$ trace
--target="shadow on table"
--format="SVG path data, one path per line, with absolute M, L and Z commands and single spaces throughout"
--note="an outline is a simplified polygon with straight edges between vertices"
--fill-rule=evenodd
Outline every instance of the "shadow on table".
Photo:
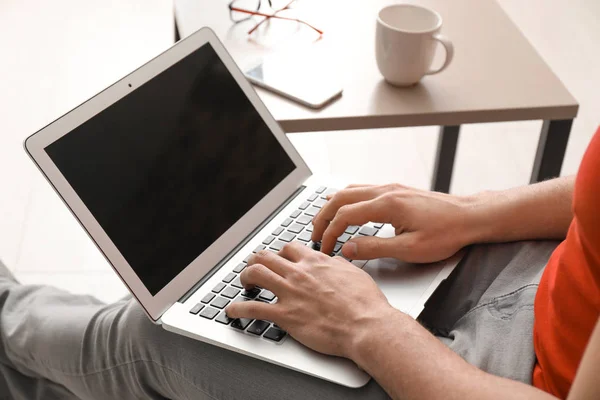
M 376 114 L 389 113 L 397 113 L 399 106 L 406 110 L 406 114 L 415 113 L 422 113 L 423 110 L 429 110 L 433 108 L 434 102 L 434 97 L 428 87 L 427 82 L 420 82 L 415 85 L 408 87 L 397 87 L 389 84 L 382 78 L 373 88 L 369 100 L 369 110 Z

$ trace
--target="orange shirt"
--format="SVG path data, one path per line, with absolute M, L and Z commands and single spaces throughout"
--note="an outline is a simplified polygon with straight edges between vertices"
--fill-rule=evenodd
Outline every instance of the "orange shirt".
M 533 373 L 533 385 L 560 398 L 566 398 L 588 341 L 600 314 L 600 127 L 588 146 L 576 178 L 573 201 L 574 216 L 566 238 L 556 249 L 552 255 L 542 276 L 535 300 L 534 344 L 537 360 Z

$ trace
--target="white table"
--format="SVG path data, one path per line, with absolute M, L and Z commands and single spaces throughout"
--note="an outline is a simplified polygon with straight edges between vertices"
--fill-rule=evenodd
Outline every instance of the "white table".
M 258 91 L 265 104 L 286 132 L 324 131 L 434 125 L 441 125 L 432 185 L 433 190 L 448 192 L 450 186 L 460 124 L 528 120 L 544 120 L 531 177 L 531 183 L 559 175 L 573 120 L 577 115 L 578 103 L 509 18 L 494 0 L 423 0 L 410 2 L 424 5 L 439 11 L 444 21 L 442 32 L 454 41 L 455 57 L 449 68 L 440 74 L 426 77 L 420 84 L 410 88 L 395 88 L 385 83 L 377 69 L 374 53 L 374 35 L 377 12 L 384 6 L 395 2 L 387 0 L 303 0 L 297 11 L 305 19 L 325 32 L 323 39 L 313 43 L 314 33 L 291 22 L 273 22 L 265 25 L 251 36 L 246 35 L 251 22 L 234 25 L 229 18 L 228 0 L 174 0 L 176 39 L 184 38 L 203 26 L 211 26 L 242 69 L 250 60 L 272 53 L 310 49 L 316 53 L 321 52 L 323 62 L 334 63 L 344 82 L 344 93 L 341 99 L 319 111 L 311 110 L 262 90 Z M 279 41 L 282 32 L 289 32 L 291 24 L 298 32 Z

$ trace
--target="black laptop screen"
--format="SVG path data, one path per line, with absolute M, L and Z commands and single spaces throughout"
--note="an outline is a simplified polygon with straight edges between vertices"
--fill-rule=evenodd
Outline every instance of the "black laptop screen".
M 157 293 L 289 174 L 295 169 L 295 165 L 231 75 L 212 47 L 207 44 L 47 147 L 46 152 L 131 266 L 152 295 Z

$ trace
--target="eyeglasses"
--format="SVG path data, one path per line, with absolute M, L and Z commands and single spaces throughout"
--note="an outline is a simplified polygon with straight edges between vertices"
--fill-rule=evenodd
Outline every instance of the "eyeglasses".
M 265 22 L 271 19 L 276 19 L 292 21 L 305 25 L 317 32 L 320 36 L 323 32 L 305 21 L 295 18 L 281 16 L 277 15 L 280 12 L 291 9 L 296 1 L 296 0 L 289 1 L 283 8 L 277 9 L 270 14 L 266 13 L 260 11 L 262 0 L 248 0 L 242 1 L 238 0 L 234 0 L 229 3 L 230 17 L 234 23 L 239 23 L 250 19 L 254 16 L 261 16 L 265 18 L 256 24 L 253 28 L 248 31 L 248 34 L 252 34 L 260 26 Z M 268 0 L 269 7 L 273 8 L 272 0 Z

